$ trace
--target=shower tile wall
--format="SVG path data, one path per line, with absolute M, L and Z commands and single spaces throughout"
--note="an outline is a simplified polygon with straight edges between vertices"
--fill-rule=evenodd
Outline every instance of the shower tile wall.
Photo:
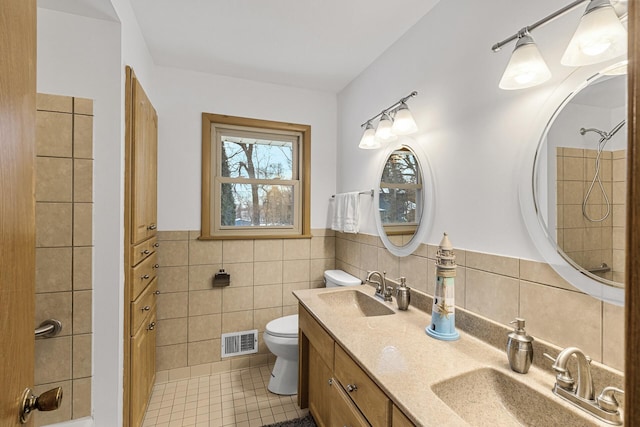
M 311 239 L 197 241 L 200 231 L 159 231 L 158 262 L 160 266 L 158 272 L 159 286 L 157 341 L 157 382 L 263 365 L 274 359 L 264 344 L 261 336 L 267 322 L 281 316 L 297 313 L 297 302 L 291 291 L 323 286 L 323 271 L 335 267 L 335 233 L 329 230 L 313 229 Z M 259 329 L 259 354 L 221 359 L 221 333 Z M 231 285 L 223 288 L 212 288 L 212 277 L 222 268 L 231 275 Z
M 455 304 L 504 325 L 519 316 L 526 319 L 528 332 L 537 339 L 546 341 L 561 347 L 576 346 L 582 349 L 593 359 L 621 371 L 624 367 L 624 308 L 604 303 L 578 291 L 562 279 L 546 264 L 523 259 L 493 255 L 456 249 L 457 276 L 455 282 Z M 410 256 L 398 258 L 388 251 L 377 236 L 336 233 L 336 267 L 364 280 L 369 270 L 387 271 L 387 277 L 396 278 L 405 276 L 409 287 L 432 295 L 435 288 L 435 256 L 437 247 L 430 245 L 422 245 Z M 430 321 L 430 317 L 425 314 L 425 327 Z
M 557 236 L 559 245 L 570 258 L 585 269 L 592 269 L 605 263 L 611 268 L 611 272 L 595 273 L 606 279 L 624 282 L 624 237 L 626 169 L 625 150 L 602 152 L 600 176 L 610 203 L 611 212 L 609 217 L 601 222 L 591 222 L 582 215 L 582 203 L 594 177 L 595 169 L 596 150 L 569 148 L 557 148 Z M 600 218 L 606 214 L 607 206 L 597 181 L 588 199 L 587 212 L 591 218 Z
M 91 415 L 92 347 L 92 248 L 93 101 L 87 99 L 37 94 L 36 165 L 36 263 L 35 328 L 46 319 L 53 318 L 62 322 L 63 329 L 57 337 L 35 340 L 35 395 L 57 386 L 62 386 L 64 395 L 61 408 L 51 412 L 35 412 L 34 417 L 36 427 Z

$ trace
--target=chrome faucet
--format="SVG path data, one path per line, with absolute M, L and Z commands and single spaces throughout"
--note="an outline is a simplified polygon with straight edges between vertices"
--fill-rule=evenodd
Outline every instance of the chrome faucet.
M 616 425 L 622 425 L 622 416 L 618 408 L 618 403 L 614 396 L 614 392 L 624 393 L 623 391 L 614 387 L 606 387 L 598 397 L 594 400 L 594 387 L 590 367 L 591 359 L 585 355 L 583 351 L 576 347 L 567 347 L 555 358 L 545 353 L 544 356 L 553 361 L 552 369 L 556 372 L 556 383 L 553 389 L 553 393 L 601 420 Z M 578 362 L 577 384 L 567 367 L 568 362 L 574 354 Z
M 392 301 L 392 297 L 393 287 L 388 285 L 386 279 L 386 272 L 381 273 L 378 271 L 370 271 L 367 275 L 366 282 L 376 284 L 376 289 L 375 296 L 381 298 L 385 301 Z M 372 276 L 378 275 L 380 280 L 372 280 Z

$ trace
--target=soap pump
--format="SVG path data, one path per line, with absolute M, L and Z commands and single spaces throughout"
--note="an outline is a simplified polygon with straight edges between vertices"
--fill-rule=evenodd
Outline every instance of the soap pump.
M 399 310 L 407 310 L 410 303 L 410 299 L 411 295 L 410 292 L 410 288 L 406 284 L 406 277 L 400 277 L 400 284 L 396 290 L 396 299 Z
M 533 359 L 533 348 L 532 343 L 534 339 L 525 331 L 525 319 L 521 318 L 517 318 L 509 324 L 516 324 L 514 331 L 508 334 L 508 338 L 506 350 L 510 366 L 513 371 L 524 374 L 528 372 Z

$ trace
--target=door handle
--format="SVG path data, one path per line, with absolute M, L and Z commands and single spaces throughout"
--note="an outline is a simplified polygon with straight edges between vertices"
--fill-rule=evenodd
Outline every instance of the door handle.
M 63 392 L 61 387 L 57 387 L 43 393 L 39 396 L 35 396 L 30 388 L 25 389 L 22 398 L 22 403 L 21 407 L 20 420 L 22 424 L 25 424 L 34 410 L 45 411 L 50 411 L 58 409 L 62 403 Z

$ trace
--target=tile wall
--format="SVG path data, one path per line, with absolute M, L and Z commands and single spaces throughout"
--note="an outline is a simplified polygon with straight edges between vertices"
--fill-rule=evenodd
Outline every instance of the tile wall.
M 567 255 L 579 265 L 587 269 L 591 269 L 605 263 L 612 269 L 608 272 L 596 273 L 604 278 L 620 282 L 624 282 L 624 248 L 626 161 L 626 150 L 610 151 L 602 151 L 600 163 L 600 177 L 609 201 L 610 215 L 602 222 L 592 222 L 583 217 L 582 210 L 583 200 L 591 185 L 595 171 L 596 150 L 558 147 L 557 152 L 557 236 L 559 244 Z M 607 205 L 597 181 L 590 192 L 586 209 L 591 218 L 598 219 L 606 215 Z
M 624 308 L 604 303 L 580 292 L 563 280 L 546 264 L 523 259 L 500 256 L 456 249 L 457 275 L 455 283 L 455 299 L 456 305 L 507 326 L 515 317 L 525 317 L 527 331 L 536 338 L 561 347 L 577 346 L 593 359 L 622 372 L 624 365 Z M 416 290 L 432 295 L 435 287 L 435 262 L 436 246 L 422 245 L 410 256 L 398 258 L 386 250 L 377 236 L 336 233 L 335 243 L 336 267 L 362 279 L 366 277 L 367 271 L 374 270 L 385 271 L 390 278 L 406 277 L 408 286 Z M 425 327 L 430 323 L 430 316 L 425 315 Z M 454 244 L 456 236 L 450 236 Z
M 35 340 L 35 391 L 36 395 L 60 385 L 63 389 L 62 407 L 56 411 L 34 413 L 35 426 L 45 425 L 91 415 L 92 347 L 92 267 L 93 137 L 93 101 L 86 99 L 39 94 L 37 98 L 36 163 L 36 263 L 35 328 L 44 320 L 54 318 L 62 322 L 62 330 L 57 337 Z
M 158 382 L 228 371 L 246 367 L 263 365 L 274 359 L 264 344 L 261 336 L 267 322 L 280 316 L 297 313 L 297 301 L 292 294 L 293 290 L 323 286 L 323 271 L 335 267 L 335 233 L 328 230 L 312 230 L 312 239 L 298 239 L 199 241 L 199 231 L 159 231 L 158 236 L 160 245 L 158 249 L 158 284 L 160 292 L 158 303 L 157 351 L 156 356 Z M 221 333 L 259 329 L 259 354 L 221 358 Z M 223 288 L 212 288 L 212 277 L 222 268 L 231 275 L 231 285 Z

